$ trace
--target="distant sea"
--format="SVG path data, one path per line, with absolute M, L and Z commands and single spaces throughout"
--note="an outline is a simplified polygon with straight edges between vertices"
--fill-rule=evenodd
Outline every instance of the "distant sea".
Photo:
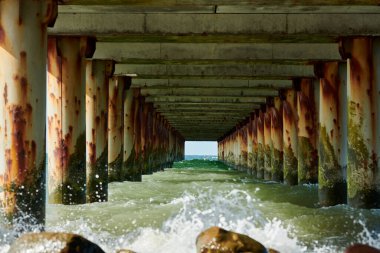
M 218 157 L 215 155 L 185 155 L 185 160 L 196 160 L 194 159 L 199 160 L 218 160 Z

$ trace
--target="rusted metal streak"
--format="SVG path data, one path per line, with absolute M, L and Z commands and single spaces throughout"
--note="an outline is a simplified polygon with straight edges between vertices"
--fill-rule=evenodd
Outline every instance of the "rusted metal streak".
M 311 183 L 317 183 L 318 175 L 318 152 L 316 146 L 317 133 L 316 118 L 316 112 L 314 100 L 314 89 L 312 79 L 302 79 L 300 85 L 300 90 L 297 94 L 297 102 L 298 124 L 298 184 Z
M 283 150 L 284 154 L 283 158 L 284 168 L 284 182 L 289 185 L 296 185 L 298 182 L 298 165 L 297 156 L 298 158 L 297 149 L 297 123 L 298 119 L 297 112 L 297 98 L 295 90 L 287 90 L 285 93 L 285 101 L 283 101 L 283 139 L 284 143 Z
M 3 94 L 1 98 L 0 123 L 2 139 L 0 147 L 0 173 L 3 185 L 5 213 L 10 220 L 20 218 L 26 225 L 21 230 L 31 229 L 30 223 L 43 225 L 45 220 L 45 195 L 46 191 L 45 172 L 45 132 L 46 128 L 45 123 L 46 109 L 45 105 L 46 91 L 46 77 L 47 25 L 53 25 L 56 17 L 56 2 L 50 1 L 30 1 L 6 0 L 0 2 L 0 58 L 2 62 L 0 66 L 0 88 Z
M 109 78 L 112 76 L 114 67 L 114 62 L 105 60 L 88 60 L 86 63 L 86 189 L 87 203 L 108 201 L 108 104 Z

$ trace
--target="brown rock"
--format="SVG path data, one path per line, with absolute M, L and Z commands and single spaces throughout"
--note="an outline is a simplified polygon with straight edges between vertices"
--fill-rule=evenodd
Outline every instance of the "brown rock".
M 136 253 L 136 252 L 129 250 L 125 249 L 121 249 L 116 252 L 118 253 Z
M 104 253 L 104 251 L 97 245 L 91 242 L 83 237 L 79 235 L 67 233 L 58 233 L 45 232 L 41 233 L 34 233 L 24 234 L 13 243 L 8 253 L 21 253 L 26 252 L 26 248 L 30 253 Z
M 212 227 L 202 232 L 197 238 L 196 243 L 197 253 L 260 253 L 267 253 L 266 249 L 263 245 L 251 238 L 245 235 L 225 230 L 221 228 L 217 227 Z
M 369 246 L 367 245 L 359 244 L 355 244 L 353 245 L 348 247 L 345 251 L 345 253 L 380 253 L 380 250 Z

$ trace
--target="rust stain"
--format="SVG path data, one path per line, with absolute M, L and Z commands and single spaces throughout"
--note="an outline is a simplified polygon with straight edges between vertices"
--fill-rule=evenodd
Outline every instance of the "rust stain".
M 4 45 L 6 40 L 6 34 L 3 27 L 2 26 L 0 21 L 0 45 Z

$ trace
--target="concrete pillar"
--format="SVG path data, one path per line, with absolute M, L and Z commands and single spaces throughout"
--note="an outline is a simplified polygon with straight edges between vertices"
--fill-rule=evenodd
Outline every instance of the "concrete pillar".
M 301 79 L 299 90 L 297 93 L 297 102 L 298 124 L 298 184 L 313 183 L 317 183 L 318 179 L 318 152 L 316 146 L 317 133 L 316 118 L 316 113 L 314 95 L 314 89 L 312 79 Z
M 152 146 L 153 144 L 152 150 L 153 162 L 152 167 L 153 165 L 153 171 L 156 172 L 158 171 L 160 166 L 159 157 L 159 140 L 160 142 L 159 133 L 159 128 L 160 118 L 160 114 L 156 112 L 154 112 L 153 123 L 153 129 Z
M 91 57 L 95 49 L 95 40 L 84 37 L 49 37 L 48 58 L 48 77 L 47 116 L 48 126 L 47 137 L 49 141 L 47 143 L 48 165 L 48 198 L 50 203 L 63 204 L 82 204 L 86 202 L 86 153 L 86 125 L 85 108 L 86 110 L 85 97 L 86 90 L 85 80 L 86 74 L 85 57 Z
M 274 105 L 271 112 L 271 138 L 272 142 L 271 155 L 271 165 L 272 169 L 271 171 L 272 177 L 273 181 L 283 182 L 283 130 L 282 117 L 283 113 L 282 102 L 280 97 L 274 97 Z
M 319 201 L 322 206 L 329 206 L 346 203 L 347 194 L 346 190 L 347 186 L 344 174 L 344 167 L 346 156 L 346 136 L 343 131 L 347 116 L 347 105 L 345 100 L 347 88 L 346 81 L 346 63 L 331 62 L 322 64 L 316 66 L 316 70 L 317 74 L 320 78 L 320 115 L 319 120 L 320 124 L 319 145 L 319 171 L 318 175 L 319 197 Z
M 86 65 L 86 187 L 87 185 L 86 198 L 88 203 L 97 202 L 103 202 L 108 200 L 108 105 L 109 79 L 112 75 L 114 70 L 114 62 L 110 60 L 87 60 Z
M 142 161 L 141 157 L 142 153 L 141 144 L 141 125 L 142 107 L 140 91 L 139 89 L 134 89 L 133 101 L 134 107 L 133 135 L 134 141 L 133 139 L 134 147 L 134 155 L 133 168 L 135 172 L 136 180 L 141 182 L 142 178 Z
M 260 110 L 257 116 L 257 141 L 258 145 L 257 150 L 257 178 L 260 179 L 264 179 L 265 163 L 265 142 L 264 137 L 265 139 L 264 132 L 264 114 L 263 110 Z
M 252 115 L 249 119 L 246 129 L 247 139 L 247 168 L 248 174 L 252 175 L 253 173 L 253 133 L 253 119 Z
M 147 148 L 147 123 L 148 107 L 143 96 L 139 96 L 139 115 L 140 135 L 140 154 L 139 156 L 141 169 L 141 173 L 144 175 L 148 174 L 147 161 L 147 156 L 146 152 Z
M 283 156 L 284 170 L 284 182 L 289 185 L 296 185 L 298 182 L 298 163 L 297 159 L 298 155 L 297 142 L 297 123 L 298 119 L 297 112 L 297 98 L 295 90 L 286 90 L 285 93 L 285 101 L 283 101 L 283 139 L 284 141 L 283 146 L 284 158 Z
M 258 129 L 257 125 L 258 119 L 257 115 L 253 114 L 252 127 L 252 175 L 253 177 L 257 177 L 258 165 Z
M 380 53 L 380 45 L 377 40 L 370 38 L 355 38 L 343 40 L 341 51 L 344 58 L 348 58 L 347 63 L 348 79 L 347 83 L 348 103 L 348 164 L 347 173 L 348 195 L 348 204 L 354 207 L 365 208 L 376 208 L 380 207 L 380 184 L 379 175 L 378 154 L 376 139 L 379 126 L 376 126 L 379 108 L 377 108 L 380 94 L 377 92 L 379 79 L 379 68 L 378 68 Z
M 267 103 L 267 107 L 266 111 L 264 115 L 264 161 L 265 165 L 264 166 L 265 170 L 264 171 L 264 179 L 267 180 L 271 180 L 272 176 L 271 174 L 272 170 L 271 161 L 272 160 L 271 153 L 272 146 L 271 129 L 271 107 L 273 103 L 270 101 L 268 105 Z
M 52 1 L 33 1 L 5 0 L 0 2 L 0 87 L 2 94 L 0 102 L 1 108 L 0 132 L 1 138 L 0 155 L 1 159 L 0 174 L 3 184 L 5 213 L 10 220 L 22 217 L 25 224 L 44 224 L 45 218 L 45 198 L 46 188 L 45 175 L 46 171 L 45 164 L 45 141 L 46 93 L 47 25 L 53 25 L 57 14 L 57 4 Z
M 128 84 L 128 77 L 118 76 L 114 76 L 109 79 L 109 89 L 108 112 L 108 170 L 109 182 L 118 181 L 122 181 L 126 178 L 122 168 L 123 166 L 123 143 L 124 133 L 123 120 L 124 116 L 123 99 L 124 90 L 129 89 Z
M 145 152 L 148 175 L 153 173 L 153 130 L 154 112 L 154 108 L 152 103 L 146 103 L 147 107 L 147 113 L 146 140 L 146 148 Z
M 134 168 L 135 152 L 135 146 L 134 129 L 135 111 L 134 94 L 135 90 L 130 88 L 125 90 L 123 97 L 124 121 L 124 127 L 123 136 L 124 134 L 123 143 L 123 162 L 122 175 L 125 180 L 130 181 L 138 181 L 140 177 L 138 171 Z M 127 86 L 130 86 L 131 79 L 127 79 Z

